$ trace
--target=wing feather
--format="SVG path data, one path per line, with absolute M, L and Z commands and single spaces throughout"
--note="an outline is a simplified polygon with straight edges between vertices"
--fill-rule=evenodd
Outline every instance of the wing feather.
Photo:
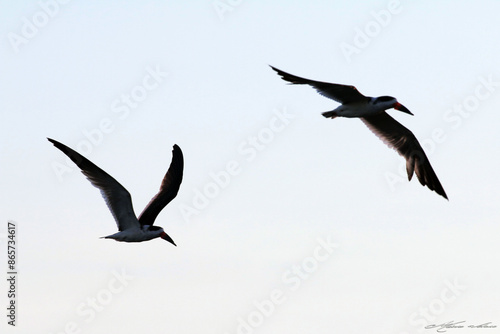
M 287 81 L 293 84 L 306 84 L 311 86 L 317 90 L 320 94 L 335 101 L 343 104 L 347 103 L 356 102 L 360 102 L 369 100 L 370 98 L 365 96 L 358 91 L 355 86 L 349 85 L 345 85 L 316 81 L 299 77 L 288 73 L 271 66 L 271 68 L 277 72 L 281 76 L 283 80 Z
M 61 143 L 49 138 L 46 138 L 57 148 L 69 157 L 81 170 L 81 171 L 93 185 L 99 189 L 107 205 L 117 224 L 119 231 L 131 228 L 140 228 L 139 224 L 137 224 L 132 204 L 130 193 L 118 182 L 112 177 L 90 161 L 75 151 Z
M 398 122 L 385 112 L 372 116 L 360 118 L 367 126 L 371 131 L 390 147 L 394 149 L 407 160 L 406 167 L 409 181 L 411 179 L 414 172 L 422 185 L 427 187 L 447 199 L 448 198 L 423 149 L 412 132 Z
M 171 163 L 167 172 L 163 180 L 158 193 L 151 200 L 139 217 L 139 223 L 142 225 L 152 225 L 158 215 L 165 206 L 176 197 L 182 181 L 184 162 L 182 152 L 178 145 L 174 145 L 172 153 L 173 155 Z

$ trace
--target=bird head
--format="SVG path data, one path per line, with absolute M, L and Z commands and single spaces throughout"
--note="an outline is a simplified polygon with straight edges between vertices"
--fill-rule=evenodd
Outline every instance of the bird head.
M 153 226 L 145 225 L 144 227 L 143 225 L 143 230 L 148 231 L 148 233 L 153 233 L 154 235 L 154 237 L 160 237 L 165 240 L 171 243 L 175 246 L 177 246 L 171 237 L 167 234 L 165 232 L 163 228 L 159 226 Z
M 398 102 L 396 98 L 389 96 L 382 96 L 377 98 L 376 97 L 374 104 L 380 104 L 385 106 L 386 104 L 387 108 L 393 108 L 400 111 L 413 115 L 407 108 Z

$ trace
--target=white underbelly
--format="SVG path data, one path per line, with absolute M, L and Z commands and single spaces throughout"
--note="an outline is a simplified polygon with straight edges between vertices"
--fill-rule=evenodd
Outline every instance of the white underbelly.
M 385 110 L 381 108 L 374 108 L 374 106 L 370 104 L 362 103 L 351 103 L 349 104 L 345 104 L 340 106 L 334 110 L 338 115 L 338 116 L 352 118 L 363 117 L 377 114 Z

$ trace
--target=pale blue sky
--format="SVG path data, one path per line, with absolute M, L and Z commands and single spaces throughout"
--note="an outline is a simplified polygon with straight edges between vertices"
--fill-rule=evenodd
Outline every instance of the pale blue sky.
M 1 1 L 0 132 L 2 137 L 0 187 L 2 234 L 8 219 L 18 223 L 19 269 L 18 327 L 14 330 L 3 321 L 0 326 L 10 333 L 56 333 L 80 330 L 84 333 L 237 333 L 251 330 L 255 333 L 431 333 L 423 326 L 464 319 L 470 325 L 491 321 L 500 326 L 500 314 L 495 310 L 500 296 L 499 246 L 498 133 L 500 94 L 500 29 L 498 1 L 359 1 L 330 3 L 318 1 L 81 1 L 13 1 Z M 392 95 L 415 114 L 390 113 L 418 137 L 451 201 L 447 201 L 414 180 L 408 182 L 402 169 L 404 160 L 375 137 L 358 119 L 324 119 L 320 113 L 338 106 L 309 87 L 287 85 L 267 65 L 307 78 L 354 85 L 367 96 Z M 156 222 L 177 242 L 178 248 L 159 240 L 131 245 L 98 238 L 115 232 L 115 223 L 99 193 L 45 137 L 53 138 L 79 151 L 118 180 L 130 191 L 137 215 L 156 192 L 170 162 L 172 144 L 179 144 L 185 155 L 184 180 L 177 198 L 161 213 Z M 6 281 L 1 281 L 0 290 L 5 304 Z M 330 254 L 325 246 L 329 241 L 338 245 Z M 92 309 L 91 298 L 102 302 Z M 467 328 L 459 334 L 481 331 Z

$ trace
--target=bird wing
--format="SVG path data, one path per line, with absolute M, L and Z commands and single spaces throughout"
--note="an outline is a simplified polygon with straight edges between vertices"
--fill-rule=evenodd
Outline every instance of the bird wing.
M 322 95 L 335 101 L 343 104 L 353 102 L 360 102 L 369 100 L 369 98 L 360 93 L 354 86 L 350 85 L 345 85 L 329 83 L 311 80 L 292 75 L 276 68 L 272 66 L 270 67 L 277 72 L 281 76 L 283 80 L 288 81 L 293 84 L 307 84 L 313 87 Z
M 132 205 L 130 193 L 118 182 L 112 177 L 90 161 L 75 151 L 61 143 L 49 138 L 47 139 L 65 154 L 81 169 L 81 171 L 93 185 L 99 189 L 107 205 L 113 216 L 120 231 L 132 228 L 140 228 L 139 224 L 137 224 Z
M 152 199 L 138 218 L 139 222 L 142 226 L 147 225 L 151 226 L 162 209 L 172 200 L 176 197 L 182 181 L 183 175 L 184 160 L 182 152 L 178 145 L 174 145 L 172 153 L 173 155 L 170 166 L 163 180 L 159 191 Z
M 367 126 L 371 131 L 390 147 L 394 149 L 406 159 L 406 167 L 409 181 L 415 172 L 421 184 L 436 192 L 440 195 L 447 199 L 448 198 L 423 149 L 416 138 L 413 133 L 398 122 L 385 112 L 376 115 L 360 118 Z

